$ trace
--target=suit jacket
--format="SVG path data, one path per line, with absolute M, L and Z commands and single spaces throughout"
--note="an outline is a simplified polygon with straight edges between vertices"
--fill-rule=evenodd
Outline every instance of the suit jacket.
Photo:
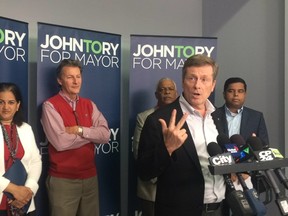
M 243 107 L 243 109 L 240 128 L 240 134 L 246 141 L 250 136 L 251 138 L 252 133 L 255 133 L 257 137 L 259 137 L 262 141 L 264 146 L 269 144 L 269 141 L 268 134 L 264 118 L 263 113 L 249 108 L 247 107 Z M 229 138 L 228 128 L 228 124 L 226 119 L 225 106 L 224 104 L 222 107 L 216 109 L 212 114 L 214 121 L 216 125 L 220 130 L 220 132 L 226 134 Z
M 138 153 L 139 142 L 142 129 L 144 125 L 146 118 L 152 113 L 156 110 L 156 107 L 154 107 L 137 114 L 135 130 L 134 129 L 133 144 L 133 154 L 135 159 L 137 159 Z
M 156 178 L 148 181 L 145 181 L 141 180 L 138 176 L 137 181 L 137 196 L 142 199 L 155 202 L 156 192 L 156 183 L 157 179 Z M 134 158 L 137 159 L 138 155 L 139 140 L 143 126 L 147 117 L 148 116 L 156 110 L 156 106 L 152 108 L 144 111 L 138 114 L 137 117 L 135 129 L 133 139 L 133 150 Z
M 204 180 L 199 160 L 193 140 L 186 122 L 183 127 L 187 130 L 188 137 L 182 146 L 171 154 L 171 158 L 165 146 L 163 138 L 161 125 L 158 119 L 161 118 L 165 120 L 168 126 L 170 118 L 173 109 L 177 109 L 176 122 L 178 122 L 183 115 L 183 113 L 179 103 L 179 97 L 174 102 L 162 108 L 160 108 L 147 117 L 140 138 L 137 163 L 138 173 L 139 177 L 144 180 L 148 180 L 158 176 L 155 209 L 155 216 L 182 216 L 201 215 L 203 206 L 204 186 Z

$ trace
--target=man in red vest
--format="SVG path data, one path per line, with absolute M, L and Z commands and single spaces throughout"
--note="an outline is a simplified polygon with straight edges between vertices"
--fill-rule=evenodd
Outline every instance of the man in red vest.
M 41 121 L 44 131 L 49 142 L 48 146 L 50 163 L 48 176 L 46 182 L 50 206 L 50 215 L 53 216 L 67 215 L 72 216 L 86 216 L 88 215 L 99 216 L 99 202 L 97 173 L 94 155 L 95 143 L 108 143 L 110 136 L 110 131 L 106 119 L 98 109 L 94 102 L 86 98 L 79 97 L 82 81 L 82 67 L 79 61 L 68 59 L 64 59 L 57 68 L 57 81 L 61 88 L 58 94 L 46 100 L 43 104 L 43 109 Z

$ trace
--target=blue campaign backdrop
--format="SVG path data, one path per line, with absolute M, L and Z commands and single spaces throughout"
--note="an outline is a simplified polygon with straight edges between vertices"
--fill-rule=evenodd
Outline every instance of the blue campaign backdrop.
M 28 116 L 28 25 L 27 23 L 2 17 L 0 17 L 0 80 L 2 82 L 12 82 L 18 85 L 21 91 L 23 99 L 23 106 L 27 118 Z
M 158 80 L 164 77 L 168 77 L 173 79 L 177 86 L 178 94 L 181 94 L 182 86 L 182 68 L 185 60 L 190 56 L 197 54 L 204 54 L 209 56 L 216 60 L 217 48 L 217 38 L 207 37 L 191 37 L 169 36 L 134 35 L 131 35 L 130 40 L 130 66 L 129 111 L 129 132 L 130 136 L 129 149 L 132 149 L 129 153 L 129 215 L 137 216 L 142 214 L 139 210 L 136 192 L 137 179 L 136 175 L 135 160 L 133 157 L 132 146 L 133 136 L 137 114 L 155 106 L 157 102 L 154 94 Z M 214 103 L 214 94 L 212 94 L 209 99 Z
M 42 23 L 38 23 L 38 49 L 37 72 L 37 99 L 38 115 L 40 120 L 41 114 L 41 105 L 45 100 L 58 92 L 59 90 L 56 80 L 56 68 L 62 59 L 72 58 L 80 60 L 83 65 L 83 71 L 82 75 L 83 81 L 80 96 L 88 98 L 95 102 L 99 109 L 107 119 L 111 133 L 111 135 L 109 143 L 96 145 L 96 154 L 95 159 L 97 166 L 98 177 L 99 181 L 100 203 L 100 216 L 113 215 L 119 215 L 120 209 L 120 107 L 120 81 L 121 47 L 121 36 L 116 34 L 107 33 L 62 26 Z M 37 215 L 43 216 L 48 215 L 48 201 L 45 189 L 45 179 L 47 175 L 48 160 L 47 147 L 47 141 L 39 120 L 38 125 L 38 141 L 44 162 L 43 171 L 40 182 L 40 190 L 38 194 L 38 211 Z

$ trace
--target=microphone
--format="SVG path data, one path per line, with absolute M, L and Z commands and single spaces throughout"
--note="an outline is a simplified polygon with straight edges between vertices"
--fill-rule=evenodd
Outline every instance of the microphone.
M 242 176 L 241 173 L 236 173 L 236 174 L 241 185 L 243 189 L 244 194 L 248 201 L 252 209 L 256 216 L 262 216 L 266 215 L 267 211 L 265 205 L 259 199 L 257 191 L 253 188 L 249 189 Z M 248 159 L 249 158 L 251 158 L 250 149 L 250 147 L 249 146 L 245 146 L 245 142 L 242 136 L 238 135 L 236 137 L 236 134 L 233 138 L 233 141 L 236 142 L 235 144 L 239 146 L 243 146 L 239 149 L 243 148 L 244 145 L 245 147 L 243 151 L 245 156 L 241 156 L 237 158 L 235 158 L 239 161 L 237 162 L 245 160 L 243 159 L 248 157 L 245 155 L 249 155 Z M 228 143 L 219 143 L 220 146 L 226 146 L 224 145 Z M 247 152 L 247 148 L 249 149 L 248 154 L 246 154 Z M 231 143 L 231 139 L 229 142 Z M 239 159 L 242 158 L 241 160 Z
M 234 143 L 230 143 L 230 141 L 228 137 L 224 134 L 219 134 L 217 137 L 217 142 L 219 145 L 222 144 L 224 144 L 220 147 L 222 148 L 224 152 L 229 152 L 234 157 L 232 158 L 236 158 L 240 156 L 239 150 L 238 146 Z
M 267 170 L 265 170 L 265 173 L 268 178 L 273 189 L 276 197 L 276 199 L 275 201 L 280 210 L 283 216 L 284 215 L 288 215 L 288 207 L 287 209 L 288 203 L 288 199 L 284 194 L 283 196 L 273 176 L 272 168 Z M 259 138 L 255 137 L 251 141 L 251 147 L 252 149 L 255 153 L 256 158 L 260 158 L 262 162 L 263 161 L 272 160 L 274 159 L 272 155 L 273 155 L 271 150 L 270 149 L 264 150 L 261 151 L 260 145 L 261 147 L 262 145 L 261 141 Z M 283 175 L 285 178 L 286 179 L 287 178 Z
M 232 181 L 229 175 L 225 174 L 223 175 L 225 183 L 227 187 L 226 200 L 231 209 L 233 215 L 238 216 L 252 216 L 254 215 L 252 210 L 249 204 L 242 191 L 238 190 L 236 190 Z M 235 163 L 231 154 L 229 153 L 224 153 L 223 155 L 223 152 L 219 145 L 215 142 L 212 142 L 208 144 L 207 148 L 208 154 L 209 152 L 210 157 L 208 158 L 210 165 L 220 166 L 221 165 L 227 165 Z
M 288 189 L 288 180 L 282 171 L 281 168 L 277 168 L 273 170 L 275 171 L 274 172 L 279 180 L 281 184 L 283 184 L 286 189 Z
M 231 136 L 230 139 L 231 142 L 237 144 L 235 145 L 239 146 L 239 156 L 234 159 L 236 163 L 247 162 L 251 162 L 250 158 L 251 159 L 254 156 L 248 143 L 247 144 L 242 136 L 238 134 L 235 134 Z
M 269 148 L 264 150 L 262 150 L 262 145 L 260 144 L 258 144 L 262 141 L 254 137 L 254 139 L 252 142 L 251 146 L 253 149 L 255 156 L 256 157 L 258 161 L 267 161 L 277 159 L 282 159 L 284 158 L 282 154 L 280 153 L 278 149 L 273 148 Z M 283 184 L 286 189 L 288 189 L 288 180 L 282 171 L 281 168 L 275 168 L 274 171 L 281 184 Z
M 265 192 L 265 199 L 263 202 L 264 206 L 272 201 L 272 190 L 269 182 L 265 175 L 263 175 L 261 171 L 258 170 L 251 173 L 251 182 L 253 183 L 253 187 L 256 185 L 258 193 Z M 260 139 L 256 138 L 256 143 L 255 140 L 255 136 L 248 138 L 247 142 L 246 142 L 245 147 L 247 147 L 246 151 L 244 152 L 250 155 L 242 158 L 247 159 L 247 162 L 251 162 L 254 160 L 255 162 L 255 152 L 251 147 L 251 143 L 254 143 L 257 147 L 257 149 L 261 149 L 263 147 L 262 144 L 257 141 L 258 140 Z M 245 143 L 244 139 L 241 135 L 236 134 L 229 138 L 233 140 L 239 145 Z M 245 161 L 244 159 L 243 162 Z
M 263 151 L 257 151 L 257 158 L 259 158 L 259 161 L 273 160 L 276 159 L 281 159 L 285 158 L 283 156 L 278 149 L 274 148 L 269 148 L 265 150 L 263 154 Z M 288 180 L 287 178 L 282 171 L 281 168 L 278 168 L 274 169 L 274 172 L 282 185 L 287 189 L 288 189 Z M 261 150 L 261 148 L 259 144 L 258 143 L 260 141 L 255 141 L 255 143 L 253 141 L 253 149 Z M 257 144 L 255 144 L 256 142 Z M 271 150 L 271 154 L 270 152 Z
M 249 137 L 247 140 L 247 144 L 251 147 L 254 157 L 257 161 L 270 161 L 274 159 L 273 156 L 272 151 L 269 149 L 267 149 L 263 150 L 263 146 L 261 140 L 257 137 Z
M 236 163 L 241 163 L 239 162 L 248 161 L 251 157 L 252 159 L 253 155 L 248 145 L 245 145 L 245 141 L 244 140 L 240 135 L 236 134 L 232 135 L 229 140 L 228 135 L 223 134 L 219 134 L 217 137 L 217 141 L 218 143 L 225 152 L 230 152 L 232 155 Z

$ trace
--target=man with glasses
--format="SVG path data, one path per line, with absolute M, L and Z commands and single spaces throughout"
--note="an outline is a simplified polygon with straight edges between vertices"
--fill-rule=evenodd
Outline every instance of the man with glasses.
M 221 107 L 216 109 L 216 110 L 212 115 L 216 121 L 215 120 L 215 124 L 220 128 L 222 128 L 222 133 L 230 137 L 235 134 L 241 135 L 245 141 L 252 136 L 256 136 L 261 139 L 263 145 L 267 147 L 269 144 L 269 139 L 265 121 L 263 113 L 250 108 L 244 106 L 247 94 L 247 85 L 244 79 L 237 77 L 231 77 L 226 80 L 224 84 L 223 96 L 226 103 Z M 262 184 L 258 184 L 257 178 L 257 172 L 251 172 L 252 178 L 247 174 L 242 174 L 245 180 L 248 187 L 250 188 L 254 187 L 258 189 L 258 193 L 266 192 L 266 190 Z M 237 190 L 244 190 L 240 184 L 236 175 L 232 175 L 231 177 Z M 260 177 L 262 178 L 262 174 Z

